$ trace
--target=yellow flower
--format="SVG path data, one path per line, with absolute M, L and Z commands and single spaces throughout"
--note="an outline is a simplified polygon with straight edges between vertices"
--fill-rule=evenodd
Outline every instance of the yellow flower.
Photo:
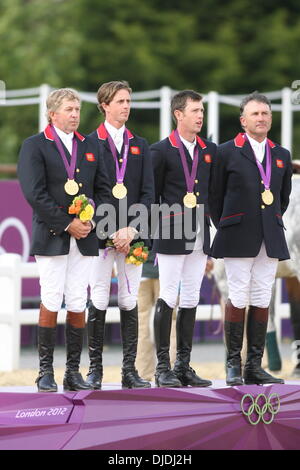
M 92 205 L 90 204 L 88 204 L 85 209 L 81 212 L 79 217 L 82 222 L 83 220 L 83 222 L 91 220 L 94 214 L 94 210 Z

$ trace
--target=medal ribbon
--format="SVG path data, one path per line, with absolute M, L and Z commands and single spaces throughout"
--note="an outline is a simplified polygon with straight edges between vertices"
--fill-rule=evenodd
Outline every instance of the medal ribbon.
M 75 171 L 77 156 L 77 141 L 74 133 L 74 135 L 72 145 L 72 152 L 71 156 L 70 165 L 69 163 L 64 150 L 63 146 L 59 137 L 56 131 L 55 130 L 54 126 L 51 126 L 51 128 L 55 142 L 62 159 L 69 179 L 73 180 Z
M 187 192 L 192 193 L 193 193 L 198 164 L 199 156 L 199 152 L 196 143 L 194 150 L 193 160 L 191 173 L 189 173 L 188 164 L 187 165 L 186 155 L 184 151 L 183 144 L 179 136 L 179 134 L 177 128 L 174 132 L 180 155 L 184 171 L 185 179 L 186 180 Z
M 113 140 L 108 131 L 107 130 L 108 138 L 108 142 L 115 161 L 116 169 L 116 179 L 118 184 L 122 184 L 124 179 L 127 164 L 129 148 L 129 138 L 128 131 L 125 127 L 124 135 L 123 133 L 123 138 L 124 148 L 122 158 L 123 160 L 120 168 L 117 156 L 117 150 Z
M 266 190 L 270 190 L 271 170 L 271 154 L 270 147 L 268 143 L 268 141 L 266 141 L 266 170 L 265 172 L 262 163 L 258 160 L 252 147 L 250 143 L 250 145 L 254 154 L 257 166 L 259 170 L 260 174 L 262 180 Z M 249 139 L 247 139 L 249 143 Z

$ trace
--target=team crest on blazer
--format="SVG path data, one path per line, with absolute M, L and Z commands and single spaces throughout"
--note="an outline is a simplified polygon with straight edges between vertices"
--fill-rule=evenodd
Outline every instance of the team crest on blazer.
M 211 161 L 211 155 L 209 154 L 205 154 L 204 157 L 205 162 L 207 163 L 211 163 L 212 159 Z
M 95 157 L 93 153 L 88 153 L 84 154 L 86 155 L 86 160 L 90 162 L 94 162 L 95 161 Z
M 284 164 L 282 160 L 278 159 L 276 159 L 276 163 L 278 168 L 283 168 L 284 166 Z
M 140 148 L 136 146 L 131 146 L 130 149 L 131 154 L 136 155 L 140 155 L 141 151 L 140 153 Z

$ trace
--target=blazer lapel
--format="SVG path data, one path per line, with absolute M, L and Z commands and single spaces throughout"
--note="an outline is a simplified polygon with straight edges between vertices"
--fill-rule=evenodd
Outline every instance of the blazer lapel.
M 84 136 L 82 135 L 77 131 L 74 132 L 76 138 L 77 144 L 77 154 L 76 167 L 79 167 L 82 161 L 86 147 L 86 141 Z
M 252 148 L 249 142 L 247 140 L 244 145 L 241 149 L 241 154 L 247 158 L 249 160 L 256 165 L 256 161 L 254 153 Z

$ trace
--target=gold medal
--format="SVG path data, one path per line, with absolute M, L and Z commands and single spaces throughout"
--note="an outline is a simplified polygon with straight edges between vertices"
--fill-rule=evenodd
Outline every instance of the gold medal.
M 267 205 L 271 205 L 273 203 L 274 199 L 272 192 L 271 193 L 270 189 L 265 189 L 265 190 L 262 194 L 262 198 L 263 202 Z
M 116 184 L 112 189 L 112 193 L 115 198 L 119 199 L 123 199 L 127 194 L 127 189 L 124 185 L 123 183 L 116 183 Z
M 184 205 L 188 208 L 192 208 L 196 207 L 197 201 L 196 195 L 194 193 L 188 192 L 187 193 L 184 197 L 183 200 Z
M 68 179 L 64 186 L 65 192 L 69 195 L 75 195 L 77 194 L 79 190 L 79 186 L 75 180 L 73 179 Z

